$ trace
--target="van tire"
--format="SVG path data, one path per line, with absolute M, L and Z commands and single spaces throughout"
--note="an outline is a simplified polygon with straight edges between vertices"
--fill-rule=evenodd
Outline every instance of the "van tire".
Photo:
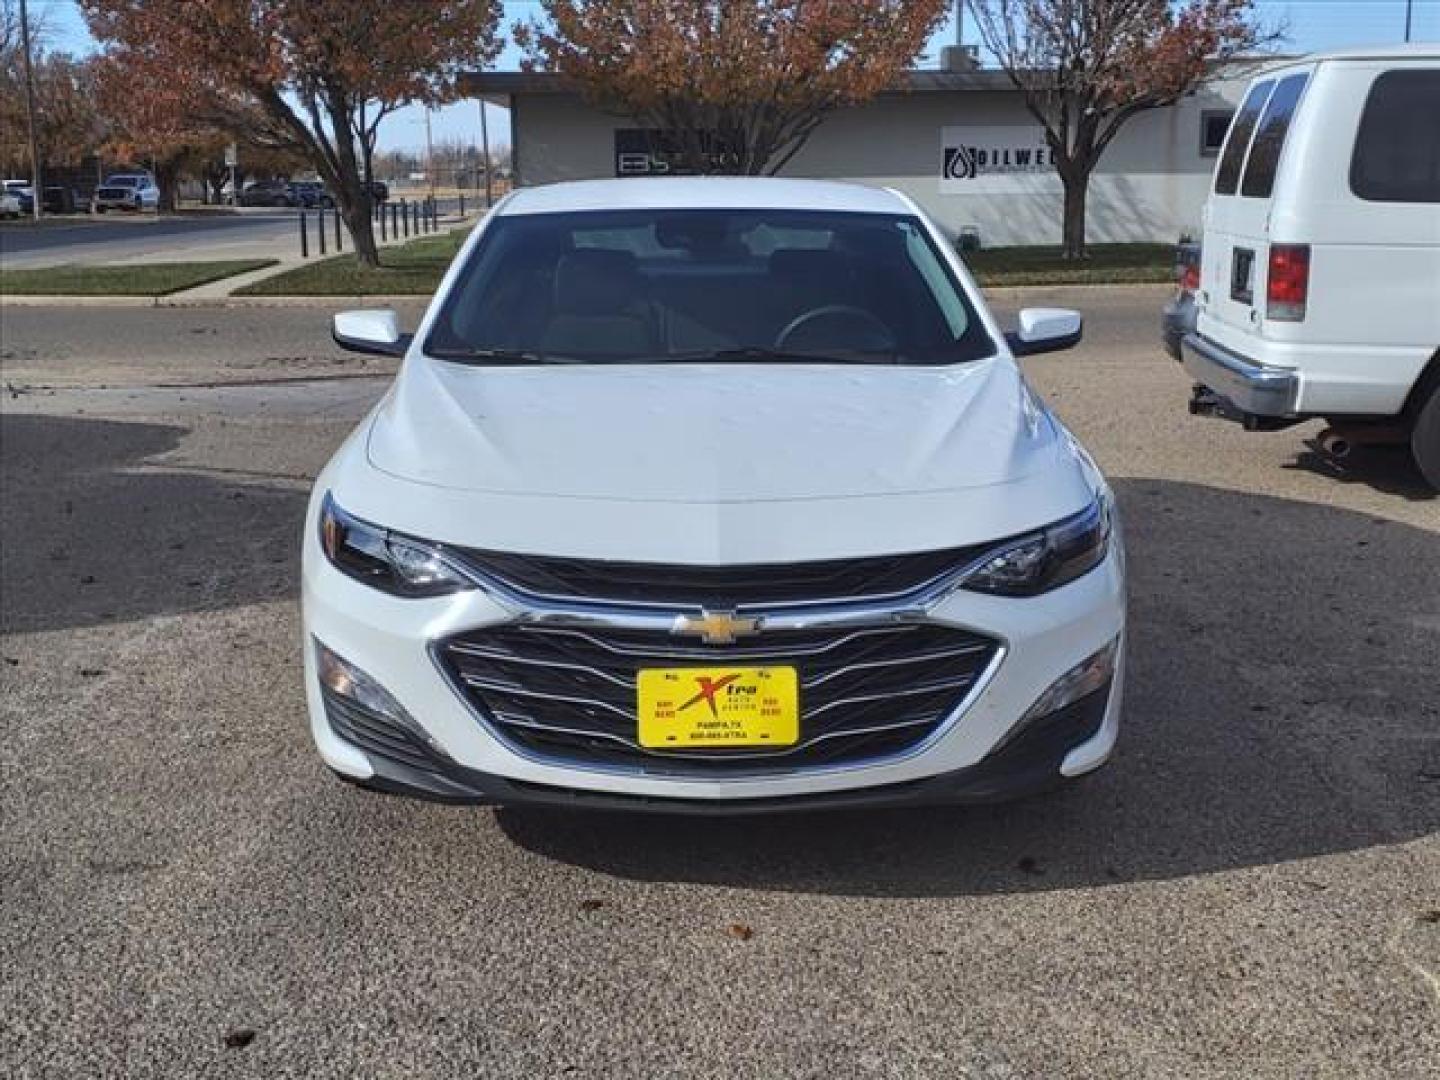
M 1435 386 L 1416 416 L 1411 438 L 1412 453 L 1423 476 L 1431 486 L 1440 492 L 1440 386 Z

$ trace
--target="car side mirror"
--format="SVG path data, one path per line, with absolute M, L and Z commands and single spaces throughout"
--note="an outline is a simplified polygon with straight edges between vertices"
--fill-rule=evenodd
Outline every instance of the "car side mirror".
M 398 315 L 393 309 L 348 310 L 335 314 L 332 324 L 332 336 L 335 343 L 348 351 L 365 354 L 400 357 L 407 351 L 413 335 L 401 333 Z
M 1018 329 L 1006 333 L 1006 340 L 1013 354 L 1017 357 L 1069 349 L 1082 340 L 1083 319 L 1080 313 L 1071 309 L 1051 308 L 1025 308 L 1018 313 Z

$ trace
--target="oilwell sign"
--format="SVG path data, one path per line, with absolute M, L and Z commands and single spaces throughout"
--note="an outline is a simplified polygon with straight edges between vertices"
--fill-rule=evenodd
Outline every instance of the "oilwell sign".
M 1059 177 L 1054 168 L 1053 153 L 1047 145 L 1040 127 L 946 127 L 942 129 L 942 170 L 940 182 L 940 194 L 1048 194 L 1062 190 Z

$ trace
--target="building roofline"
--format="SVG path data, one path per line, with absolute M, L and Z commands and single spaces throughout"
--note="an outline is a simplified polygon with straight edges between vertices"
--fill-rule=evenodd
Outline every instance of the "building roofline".
M 542 71 L 473 71 L 460 74 L 459 86 L 462 93 L 501 106 L 508 106 L 510 97 L 518 95 L 535 95 L 539 96 L 579 94 L 581 89 L 571 78 L 556 72 Z M 991 92 L 1013 90 L 1013 84 L 1005 71 L 996 68 L 965 70 L 914 69 L 904 72 L 900 84 L 885 92 L 891 94 L 942 92 Z M 1265 54 L 1233 58 L 1223 64 L 1248 71 L 1255 65 L 1300 59 L 1296 55 Z

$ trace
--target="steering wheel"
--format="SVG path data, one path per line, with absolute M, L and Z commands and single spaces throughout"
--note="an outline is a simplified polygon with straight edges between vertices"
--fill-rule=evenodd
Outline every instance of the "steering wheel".
M 794 351 L 801 348 L 816 351 L 839 347 L 837 342 L 844 342 L 844 348 L 871 351 L 895 350 L 896 342 L 891 329 L 871 311 L 852 305 L 835 304 L 822 306 L 800 314 L 784 327 L 776 337 L 774 347 L 780 351 Z M 806 331 L 815 336 L 815 328 L 827 322 L 835 323 L 834 328 L 817 343 L 808 344 L 803 341 Z

